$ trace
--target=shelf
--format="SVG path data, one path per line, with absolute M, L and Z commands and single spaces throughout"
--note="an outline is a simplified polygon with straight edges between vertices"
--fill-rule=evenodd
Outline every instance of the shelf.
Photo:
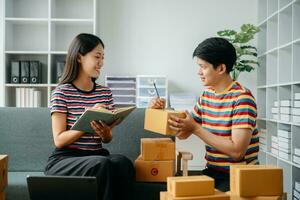
M 94 0 L 84 0 L 86 1 L 78 0 L 51 0 L 51 17 L 54 18 L 71 18 L 69 19 L 76 18 L 84 18 L 89 19 L 94 17 L 94 10 L 95 4 Z
M 46 54 L 44 55 L 48 54 L 48 51 L 5 51 L 6 54 L 32 54 L 41 55 Z
M 268 16 L 271 16 L 278 11 L 278 1 L 280 0 L 268 0 L 267 9 Z
M 266 72 L 266 81 L 268 85 L 276 84 L 278 82 L 277 77 L 278 73 L 277 68 L 277 64 L 278 54 L 276 50 L 275 52 L 267 55 L 267 59 L 266 63 L 267 67 Z
M 300 75 L 299 77 L 300 71 L 300 55 L 299 57 L 300 53 L 300 42 L 293 44 L 293 78 L 292 76 L 293 81 L 298 82 L 300 82 Z
M 48 18 L 48 0 L 6 0 L 5 5 L 5 11 L 6 9 L 5 17 L 12 18 Z
M 257 5 L 258 9 L 258 20 L 259 22 L 265 20 L 267 16 L 267 11 L 266 13 L 267 7 L 267 0 L 259 0 L 258 3 L 258 7 Z
M 35 21 L 28 22 L 24 22 L 24 23 L 20 21 L 16 22 L 17 21 L 8 21 L 6 22 L 5 31 L 6 38 L 5 43 L 5 51 L 47 51 L 48 49 L 48 24 L 45 22 L 33 22 Z
M 26 61 L 30 60 L 39 61 L 41 66 L 41 82 L 43 83 L 47 83 L 48 69 L 48 55 L 46 54 L 6 54 L 6 65 L 5 63 L 6 69 L 6 79 L 5 83 L 10 83 L 11 71 L 11 62 L 14 61 Z
M 74 37 L 80 33 L 89 33 L 93 34 L 94 31 L 92 26 L 90 24 L 86 24 L 68 23 L 62 23 L 52 22 L 51 25 L 51 51 L 63 51 L 67 50 L 69 45 Z M 64 35 L 64 37 L 61 36 Z
M 275 15 L 267 21 L 267 51 L 274 49 L 277 47 L 278 35 L 277 28 L 278 30 L 278 15 Z
M 258 50 L 259 54 L 258 59 L 260 66 L 257 70 L 257 102 L 258 112 L 257 125 L 259 129 L 266 129 L 266 135 L 267 151 L 259 153 L 259 158 L 263 164 L 272 165 L 276 165 L 284 169 L 284 189 L 288 194 L 288 199 L 292 199 L 293 182 L 300 181 L 300 165 L 293 162 L 292 159 L 293 152 L 295 147 L 300 148 L 299 144 L 300 138 L 300 123 L 294 123 L 290 117 L 284 115 L 289 109 L 280 105 L 280 100 L 290 100 L 293 105 L 294 101 L 294 93 L 300 93 L 300 11 L 300 1 L 290 0 L 266 0 L 262 1 L 258 0 L 258 20 L 261 31 L 258 37 Z M 291 132 L 291 139 L 288 143 L 291 148 L 291 155 L 276 155 L 271 153 L 272 141 L 272 136 L 277 136 L 278 130 L 287 130 Z M 276 100 L 278 102 L 278 106 L 273 105 Z M 266 10 L 266 1 L 268 5 Z M 282 158 L 286 156 L 286 159 Z
M 300 39 L 300 1 L 298 1 L 293 4 L 293 39 L 295 40 Z
M 279 50 L 279 84 L 288 82 L 288 81 L 292 80 L 292 46 L 287 46 L 287 47 L 280 49 Z
M 93 23 L 94 20 L 92 19 L 68 19 L 58 18 L 54 18 L 50 20 L 52 21 L 51 22 L 55 23 L 56 21 L 56 24 L 70 24 L 85 23 L 90 24 L 88 23 Z
M 292 41 L 292 6 L 290 6 L 280 12 L 279 15 L 279 45 L 282 45 Z
M 5 86 L 10 87 L 48 87 L 51 85 L 49 84 L 16 84 L 9 83 L 5 84 Z
M 50 51 L 51 54 L 62 54 L 66 55 L 67 53 L 67 51 Z
M 82 32 L 96 34 L 96 24 L 97 0 L 88 0 L 84 1 L 78 0 L 3 0 L 3 16 L 4 40 L 3 59 L 5 63 L 5 68 L 1 71 L 3 75 L 4 90 L 2 95 L 3 101 L 3 106 L 16 106 L 16 92 L 19 92 L 18 87 L 32 88 L 41 90 L 42 100 L 41 106 L 45 107 L 49 106 L 49 101 L 52 90 L 56 87 L 58 80 L 58 76 L 62 70 L 70 43 L 75 36 Z M 11 65 L 12 61 L 30 61 L 32 60 L 41 62 L 41 74 L 42 84 L 11 84 Z
M 9 18 L 9 17 L 4 19 L 8 22 L 10 22 L 15 24 L 28 23 L 26 24 L 37 23 L 46 23 L 48 22 L 48 18 L 11 18 L 13 17 Z

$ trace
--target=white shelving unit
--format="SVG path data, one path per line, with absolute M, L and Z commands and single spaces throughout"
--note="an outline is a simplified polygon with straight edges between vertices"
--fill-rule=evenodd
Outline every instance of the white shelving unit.
M 160 97 L 165 99 L 168 101 L 168 82 L 166 76 L 156 75 L 148 75 L 126 76 L 117 76 L 105 75 L 105 85 L 109 87 L 112 91 L 116 106 L 127 106 L 134 105 L 139 108 L 144 108 L 148 107 L 149 103 L 152 98 L 157 96 L 153 83 L 155 83 Z M 168 105 L 168 102 L 165 103 Z
M 127 106 L 136 105 L 136 77 L 134 76 L 105 76 L 105 85 L 111 89 L 113 94 L 114 102 L 116 106 Z
M 57 81 L 55 77 L 56 71 L 56 62 L 65 60 L 68 46 L 73 38 L 78 34 L 82 32 L 96 34 L 96 6 L 97 0 L 86 0 L 84 1 L 78 0 L 0 0 L 0 7 L 4 8 L 4 27 L 3 39 L 4 47 L 3 58 L 0 64 L 0 72 L 4 86 L 4 91 L 1 91 L 1 95 L 3 106 L 16 106 L 16 101 L 15 92 L 17 87 L 31 87 L 42 92 L 42 100 L 41 105 L 44 107 L 48 106 L 51 92 L 56 85 Z M 10 63 L 15 60 L 36 60 L 40 61 L 42 68 L 42 82 L 39 84 L 14 84 L 10 83 Z
M 152 83 L 155 83 L 160 97 L 166 99 L 166 105 L 168 105 L 168 81 L 166 77 L 167 76 L 147 75 L 138 75 L 137 78 L 137 96 L 136 103 L 137 107 L 147 107 L 151 99 L 157 96 L 156 92 L 154 88 L 154 84 Z
M 300 92 L 300 0 L 258 0 L 258 25 L 261 30 L 258 37 L 258 47 L 260 67 L 257 72 L 257 92 L 258 114 L 258 128 L 266 130 L 266 150 L 260 149 L 259 159 L 262 164 L 272 164 L 282 167 L 284 171 L 284 189 L 288 194 L 288 199 L 293 199 L 293 191 L 295 187 L 295 182 L 300 182 L 300 164 L 294 162 L 293 157 L 295 154 L 295 148 L 300 148 L 300 123 L 292 120 L 292 111 L 295 106 L 295 102 L 300 100 L 295 99 L 295 94 Z M 277 134 L 281 130 L 287 131 L 291 133 L 290 139 L 284 139 Z M 274 142 L 274 138 L 285 141 L 285 145 L 290 148 L 286 149 Z M 285 105 L 283 103 L 290 103 L 290 106 Z M 284 155 L 284 151 L 289 152 Z M 277 150 L 273 151 L 276 146 Z M 290 100 L 288 102 L 283 101 Z

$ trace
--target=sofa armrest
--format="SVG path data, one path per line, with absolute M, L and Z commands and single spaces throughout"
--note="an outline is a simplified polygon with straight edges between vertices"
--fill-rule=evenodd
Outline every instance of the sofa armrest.
M 193 154 L 191 152 L 182 150 L 177 150 L 177 174 L 182 174 L 182 176 L 188 176 L 188 160 L 192 160 L 193 158 Z M 182 172 L 181 169 L 181 165 L 182 167 Z

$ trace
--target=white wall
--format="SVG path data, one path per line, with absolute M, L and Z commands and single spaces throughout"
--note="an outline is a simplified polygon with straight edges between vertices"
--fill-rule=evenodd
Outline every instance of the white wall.
M 203 40 L 208 37 L 216 36 L 216 32 L 228 28 L 238 29 L 242 23 L 256 23 L 257 10 L 256 1 L 249 0 L 164 0 L 100 0 L 98 4 L 98 33 L 106 45 L 105 52 L 105 64 L 102 74 L 102 81 L 105 74 L 114 75 L 158 74 L 168 75 L 170 92 L 177 92 L 186 91 L 198 95 L 203 89 L 202 85 L 196 73 L 197 69 L 195 62 L 192 58 L 192 54 L 197 45 Z M 239 81 L 246 84 L 251 89 L 255 89 L 255 73 L 242 75 Z

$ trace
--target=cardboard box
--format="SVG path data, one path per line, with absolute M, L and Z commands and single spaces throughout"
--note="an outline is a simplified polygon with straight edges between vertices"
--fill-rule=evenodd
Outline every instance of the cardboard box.
M 300 108 L 300 101 L 294 101 L 294 107 Z
M 267 196 L 283 196 L 283 169 L 275 166 L 255 165 L 232 165 L 230 168 L 230 187 L 231 195 L 244 197 Z
M 174 160 L 166 161 L 145 161 L 141 159 L 141 155 L 135 160 L 136 180 L 136 181 L 143 182 L 166 182 L 167 178 L 167 177 L 171 177 L 174 176 L 175 166 L 175 162 Z
M 280 113 L 283 114 L 291 114 L 291 108 L 289 107 L 280 107 Z
M 171 194 L 167 192 L 161 192 L 160 195 L 161 198 L 166 198 L 160 200 L 230 200 L 230 196 L 227 194 L 223 192 L 216 190 L 215 190 L 214 194 L 210 195 L 199 196 L 183 197 L 175 197 Z
M 283 130 L 279 129 L 278 132 L 278 137 L 289 138 L 287 139 L 291 138 L 291 132 L 286 130 Z
M 0 200 L 5 200 L 5 193 L 4 192 L 0 192 Z
M 287 193 L 285 193 L 281 196 L 264 196 L 248 197 L 243 197 L 232 195 L 230 197 L 231 200 L 287 200 Z M 227 193 L 230 194 L 230 192 Z
M 292 116 L 292 121 L 295 123 L 300 123 L 300 116 L 294 116 L 296 115 Z
M 141 159 L 145 161 L 152 161 L 175 160 L 176 155 L 175 150 L 175 143 L 172 139 L 168 138 L 142 138 L 141 141 L 141 154 L 142 158 Z
M 285 114 L 281 114 L 280 116 L 280 120 L 289 122 L 291 119 L 291 115 Z
M 0 193 L 3 192 L 7 185 L 7 177 L 8 161 L 8 156 L 6 155 L 0 155 Z
M 291 105 L 291 100 L 281 100 L 280 102 L 280 106 L 285 107 L 290 107 Z
M 292 114 L 295 115 L 300 116 L 300 108 L 292 108 Z
M 145 112 L 145 118 L 144 129 L 154 132 L 159 133 L 165 135 L 176 135 L 177 133 L 177 131 L 170 129 L 169 126 L 168 120 L 170 117 L 170 115 L 174 115 L 178 117 L 183 118 L 186 116 L 184 112 L 171 110 L 155 109 L 146 109 Z
M 202 176 L 190 176 L 172 177 L 168 177 L 167 180 L 167 187 L 168 193 L 172 194 L 173 197 L 182 197 L 195 196 L 212 195 L 215 193 L 214 184 L 214 179 L 210 177 L 204 175 Z
M 300 148 L 294 148 L 294 154 L 298 156 L 300 156 Z

